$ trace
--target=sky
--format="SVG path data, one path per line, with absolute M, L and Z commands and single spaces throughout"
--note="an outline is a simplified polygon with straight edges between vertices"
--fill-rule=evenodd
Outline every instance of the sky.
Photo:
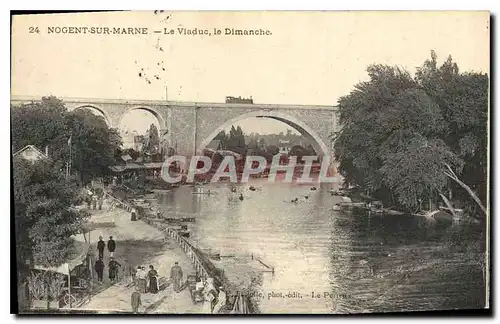
M 12 95 L 42 96 L 51 94 L 62 97 L 166 100 L 204 102 L 223 102 L 226 96 L 252 97 L 256 103 L 278 104 L 335 105 L 339 97 L 349 94 L 355 84 L 367 79 L 366 67 L 374 63 L 398 65 L 412 72 L 430 57 L 430 49 L 435 50 L 441 63 L 450 54 L 463 71 L 489 72 L 489 14 L 485 12 L 173 12 L 155 13 L 148 11 L 14 16 L 12 31 Z M 129 27 L 148 28 L 148 35 L 48 34 L 48 27 Z M 164 29 L 206 29 L 213 33 L 215 27 L 222 30 L 223 35 L 226 28 L 270 30 L 271 36 L 234 36 L 164 35 L 151 32 Z M 280 133 L 288 128 L 277 121 L 244 120 L 240 124 L 245 132 Z M 133 116 L 123 120 L 129 129 L 146 129 L 152 122 Z M 38 27 L 39 33 L 29 33 L 29 28 Z

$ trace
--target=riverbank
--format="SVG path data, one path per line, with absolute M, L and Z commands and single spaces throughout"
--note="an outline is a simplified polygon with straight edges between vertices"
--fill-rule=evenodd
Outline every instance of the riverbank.
M 109 209 L 110 204 L 105 204 L 103 211 L 92 211 L 92 215 L 89 221 L 92 227 L 90 234 L 92 250 L 97 253 L 96 244 L 99 236 L 103 237 L 106 242 L 112 235 L 116 243 L 115 257 L 122 266 L 119 273 L 120 282 L 111 285 L 108 276 L 107 266 L 110 255 L 106 249 L 104 255 L 105 267 L 103 284 L 108 287 L 91 298 L 81 309 L 108 312 L 118 312 L 131 311 L 130 297 L 135 288 L 128 283 L 128 269 L 135 268 L 140 265 L 147 267 L 152 264 L 158 272 L 160 277 L 168 278 L 172 266 L 177 261 L 187 275 L 195 272 L 189 260 L 178 246 L 170 240 L 166 240 L 163 233 L 141 221 L 130 222 L 130 213 L 117 208 Z M 179 293 L 174 293 L 171 284 L 157 294 L 141 294 L 142 305 L 138 312 L 145 313 L 175 313 L 179 314 L 202 313 L 201 306 L 193 304 L 189 292 L 185 290 Z M 83 236 L 79 235 L 76 240 L 84 240 Z M 95 281 L 93 285 L 100 286 Z
M 264 267 L 257 260 L 250 257 L 250 252 L 248 255 L 248 261 L 254 261 L 254 267 L 248 263 L 235 269 L 233 266 L 229 271 L 218 262 L 210 258 L 210 253 L 207 253 L 206 249 L 200 249 L 197 243 L 186 237 L 178 238 L 177 236 L 181 235 L 186 232 L 187 228 L 192 229 L 196 225 L 195 221 L 196 217 L 179 217 L 178 212 L 174 217 L 162 208 L 149 194 L 145 195 L 137 194 L 133 195 L 129 192 L 124 201 L 131 206 L 133 206 L 140 211 L 141 216 L 141 220 L 161 231 L 168 237 L 175 237 L 186 253 L 190 258 L 194 253 L 197 260 L 192 259 L 193 264 L 194 263 L 199 275 L 213 277 L 217 285 L 223 286 L 227 294 L 227 305 L 234 305 L 236 300 L 241 298 L 246 300 L 246 307 L 250 313 L 258 313 L 257 307 L 250 301 L 245 296 L 252 295 L 251 283 L 255 282 L 256 277 L 255 264 L 260 268 Z M 178 231 L 182 226 L 186 229 Z M 230 311 L 229 306 L 225 311 Z M 267 267 L 265 271 L 270 271 Z M 156 213 L 161 210 L 160 214 Z

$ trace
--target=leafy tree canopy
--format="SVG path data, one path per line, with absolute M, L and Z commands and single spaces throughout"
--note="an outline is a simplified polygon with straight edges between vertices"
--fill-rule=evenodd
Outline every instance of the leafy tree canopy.
M 42 150 L 48 146 L 49 156 L 55 161 L 57 169 L 64 169 L 64 164 L 70 160 L 70 146 L 71 144 L 72 169 L 78 171 L 84 181 L 107 174 L 110 168 L 115 162 L 115 153 L 122 143 L 121 137 L 116 130 L 108 127 L 103 117 L 95 115 L 90 110 L 80 109 L 70 112 L 65 107 L 62 101 L 54 97 L 45 97 L 39 102 L 34 102 L 18 107 L 12 107 L 11 111 L 12 117 L 12 141 L 14 152 L 29 144 L 34 145 Z
M 372 65 L 368 69 L 369 80 L 356 85 L 353 91 L 339 100 L 339 114 L 342 130 L 336 135 L 335 150 L 340 172 L 344 177 L 347 184 L 359 185 L 374 193 L 383 193 L 379 198 L 409 209 L 417 208 L 419 199 L 433 198 L 446 187 L 450 185 L 444 175 L 445 164 L 453 166 L 457 172 L 462 171 L 481 185 L 486 183 L 486 157 L 488 102 L 488 76 L 476 73 L 459 73 L 457 64 L 450 57 L 441 67 L 437 66 L 436 55 L 432 51 L 431 59 L 425 62 L 414 77 L 403 68 L 381 65 Z
M 18 261 L 34 260 L 38 264 L 46 266 L 58 266 L 65 260 L 71 252 L 73 247 L 71 236 L 82 231 L 87 215 L 71 207 L 78 196 L 78 187 L 76 181 L 67 181 L 60 172 L 56 172 L 51 166 L 44 161 L 40 161 L 33 164 L 21 158 L 14 158 L 13 172 L 15 208 L 16 242 L 16 251 L 18 251 Z

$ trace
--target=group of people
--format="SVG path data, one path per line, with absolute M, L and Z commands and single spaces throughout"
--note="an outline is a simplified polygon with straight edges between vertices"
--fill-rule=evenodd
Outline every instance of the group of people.
M 149 271 L 146 271 L 145 266 L 138 266 L 136 270 L 132 275 L 132 277 L 136 285 L 136 290 L 132 293 L 131 297 L 131 301 L 132 311 L 137 314 L 139 308 L 142 304 L 141 299 L 141 293 L 150 293 L 155 294 L 159 292 L 159 285 L 158 274 L 157 270 L 155 270 L 153 265 L 149 265 Z M 171 270 L 170 277 L 173 286 L 173 290 L 177 293 L 182 289 L 182 283 L 183 273 L 182 269 L 176 261 Z
M 92 188 L 86 190 L 86 194 L 85 199 L 87 206 L 89 210 L 97 210 L 97 209 L 101 210 L 104 200 L 104 191 L 100 188 Z
M 135 272 L 133 275 L 133 279 L 136 284 L 137 290 L 140 293 L 151 293 L 155 294 L 158 293 L 159 289 L 158 272 L 155 270 L 153 265 L 149 265 L 149 271 L 146 271 L 146 268 L 143 266 L 138 266 Z
M 212 278 L 199 278 L 196 284 L 195 289 L 193 292 L 193 297 L 195 302 L 203 302 L 203 308 L 205 313 L 210 313 L 216 314 L 220 312 L 222 308 L 226 306 L 227 299 L 227 295 L 222 286 L 215 290 L 214 279 Z
M 107 245 L 110 257 L 109 264 L 108 263 L 109 268 L 108 272 L 110 281 L 115 283 L 118 279 L 118 270 L 121 265 L 114 257 L 114 252 L 116 248 L 116 242 L 114 241 L 112 236 L 110 236 Z M 106 244 L 103 239 L 101 235 L 97 244 L 98 257 L 95 263 L 95 270 L 97 274 L 98 283 L 102 283 L 104 270 L 105 267 L 103 257 L 104 259 L 104 252 Z

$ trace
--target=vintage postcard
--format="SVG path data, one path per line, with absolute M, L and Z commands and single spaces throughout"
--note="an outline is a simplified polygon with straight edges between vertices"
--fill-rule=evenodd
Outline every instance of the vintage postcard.
M 486 11 L 312 12 L 177 12 L 159 11 L 17 14 L 12 16 L 11 95 L 11 133 L 15 232 L 11 243 L 16 253 L 15 309 L 16 313 L 147 314 L 346 314 L 478 309 L 489 310 L 489 173 L 490 14 Z

